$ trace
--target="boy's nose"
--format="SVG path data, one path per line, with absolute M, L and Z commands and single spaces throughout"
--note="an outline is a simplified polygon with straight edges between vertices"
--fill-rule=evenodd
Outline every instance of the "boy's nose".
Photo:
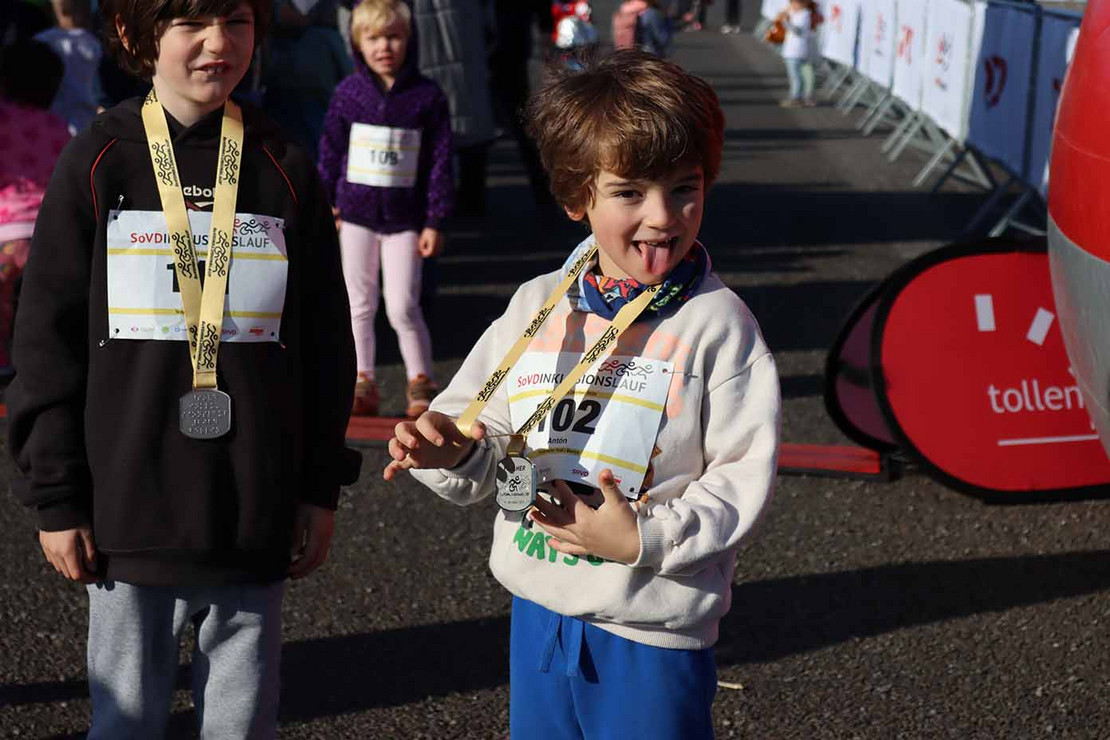
M 207 50 L 216 53 L 224 51 L 230 44 L 229 34 L 225 24 L 216 22 L 210 25 L 207 31 L 204 44 Z
M 676 217 L 675 208 L 668 197 L 661 195 L 650 195 L 646 198 L 645 207 L 645 225 L 658 229 L 665 229 L 672 225 Z

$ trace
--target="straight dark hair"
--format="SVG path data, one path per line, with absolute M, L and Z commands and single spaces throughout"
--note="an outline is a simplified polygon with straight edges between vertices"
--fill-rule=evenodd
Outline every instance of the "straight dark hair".
M 244 3 L 253 9 L 256 45 L 265 37 L 269 20 L 270 0 L 103 0 L 99 8 L 104 21 L 104 35 L 109 52 L 116 58 L 121 68 L 138 77 L 148 80 L 152 77 L 161 37 L 171 21 L 176 18 L 194 18 L 231 15 Z M 122 26 L 125 38 L 121 38 L 116 19 Z

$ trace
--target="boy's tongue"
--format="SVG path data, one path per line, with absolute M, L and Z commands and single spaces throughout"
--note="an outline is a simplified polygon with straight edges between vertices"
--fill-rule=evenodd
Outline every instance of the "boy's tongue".
M 666 240 L 654 245 L 640 240 L 636 245 L 640 253 L 642 265 L 646 271 L 654 275 L 661 275 L 666 268 L 666 263 L 669 258 L 670 246 L 670 241 Z

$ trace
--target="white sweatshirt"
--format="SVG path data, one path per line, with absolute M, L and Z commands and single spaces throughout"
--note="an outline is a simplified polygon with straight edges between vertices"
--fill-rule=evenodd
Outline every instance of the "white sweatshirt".
M 490 561 L 492 573 L 510 592 L 561 614 L 578 617 L 612 633 L 637 642 L 666 648 L 701 649 L 717 642 L 719 619 L 729 610 L 737 547 L 766 507 L 774 485 L 779 437 L 780 393 L 774 361 L 761 336 L 758 325 L 740 298 L 711 273 L 682 307 L 668 318 L 640 320 L 626 331 L 613 353 L 673 362 L 674 370 L 655 446 L 661 451 L 651 460 L 655 475 L 637 514 L 642 553 L 633 565 L 563 555 L 546 546 L 546 537 L 538 525 L 524 530 L 521 513 L 497 512 Z M 483 334 L 453 379 L 431 408 L 457 418 L 519 337 L 562 275 L 556 271 L 528 281 L 516 292 L 504 314 Z M 495 465 L 504 456 L 508 438 L 484 439 L 464 463 L 452 470 L 413 470 L 411 474 L 442 497 L 462 506 L 476 502 L 495 492 Z M 580 356 L 610 323 L 598 316 L 573 310 L 566 298 L 551 312 L 528 352 L 572 352 Z M 504 382 L 480 417 L 491 435 L 511 434 L 508 381 Z

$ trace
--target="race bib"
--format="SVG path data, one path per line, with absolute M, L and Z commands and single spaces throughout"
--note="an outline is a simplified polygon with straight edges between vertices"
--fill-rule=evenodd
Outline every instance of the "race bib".
M 159 211 L 112 211 L 109 217 L 107 235 L 108 310 L 110 337 L 114 339 L 171 340 L 186 341 L 188 334 L 164 214 Z M 221 342 L 251 342 L 278 341 L 286 289 L 288 266 L 283 220 L 275 217 L 239 213 L 236 217 Z M 189 220 L 200 269 L 204 275 L 212 213 L 190 210 Z
M 353 183 L 381 187 L 411 187 L 415 185 L 422 133 L 417 129 L 406 129 L 355 123 L 351 125 L 348 154 L 347 180 Z
M 563 479 L 600 487 L 597 476 L 605 468 L 611 468 L 621 492 L 630 497 L 638 495 L 648 468 L 666 402 L 673 369 L 672 362 L 614 355 L 586 373 L 567 396 L 557 403 L 545 419 L 527 438 L 528 457 L 537 466 L 541 480 Z M 580 358 L 572 353 L 525 353 L 514 367 L 509 380 L 508 392 L 512 425 L 519 428 Z

